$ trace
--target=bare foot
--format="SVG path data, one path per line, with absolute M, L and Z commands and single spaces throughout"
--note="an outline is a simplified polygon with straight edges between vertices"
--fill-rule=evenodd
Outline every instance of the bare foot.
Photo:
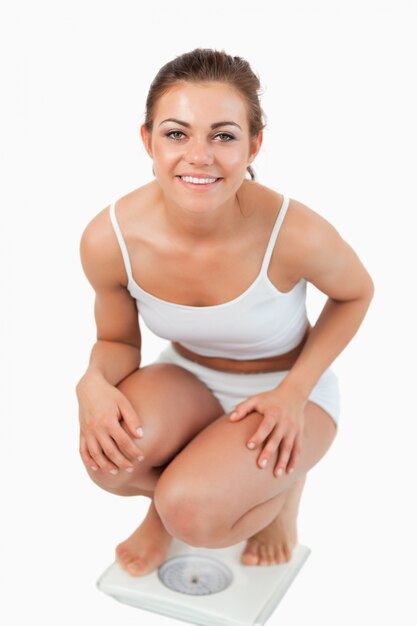
M 304 475 L 288 492 L 287 498 L 279 515 L 266 527 L 248 539 L 244 550 L 241 556 L 241 563 L 245 565 L 271 565 L 287 562 L 291 559 L 293 550 L 298 541 L 297 530 L 297 520 L 299 504 L 306 478 Z
M 165 560 L 172 538 L 163 525 L 152 501 L 147 514 L 145 518 L 138 528 L 134 531 L 130 537 L 116 547 L 116 559 L 123 568 L 130 574 L 134 576 L 139 576 L 149 573 L 160 566 Z
M 247 565 L 272 565 L 286 562 L 291 559 L 293 549 L 297 544 L 297 532 L 295 520 L 289 518 L 283 512 L 265 528 L 248 539 L 246 546 L 241 556 L 241 563 Z

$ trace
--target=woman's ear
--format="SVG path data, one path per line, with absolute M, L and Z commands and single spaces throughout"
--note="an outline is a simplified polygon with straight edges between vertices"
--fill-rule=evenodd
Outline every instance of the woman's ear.
M 151 135 L 144 124 L 142 124 L 140 128 L 140 132 L 143 144 L 148 155 L 152 158 L 151 141 Z
M 263 138 L 263 130 L 260 130 L 257 136 L 252 138 L 251 140 L 249 158 L 248 165 L 250 165 L 257 155 L 258 154 L 262 144 Z

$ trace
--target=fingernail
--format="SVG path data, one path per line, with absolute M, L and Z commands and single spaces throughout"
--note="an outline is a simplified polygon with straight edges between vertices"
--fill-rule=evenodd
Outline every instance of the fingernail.
M 134 468 L 133 467 L 129 467 L 125 469 L 125 471 L 130 473 L 134 471 Z
M 248 444 L 248 448 L 253 449 L 255 448 L 255 443 L 252 441 L 251 440 Z
M 230 418 L 231 419 L 233 419 L 237 417 L 238 413 L 235 411 L 231 413 Z
M 138 427 L 136 431 L 139 436 L 139 437 L 143 437 L 144 435 L 142 427 Z
M 267 463 L 267 459 L 263 458 L 265 459 L 263 459 L 260 461 L 260 465 L 261 467 L 265 467 Z
M 283 469 L 281 468 L 280 467 L 277 471 L 276 475 L 279 476 L 281 476 L 283 472 Z
M 114 469 L 110 470 L 110 472 L 112 475 L 116 475 L 118 474 L 118 470 Z
M 288 474 L 291 474 L 294 470 L 294 468 L 290 468 L 288 471 Z
M 90 469 L 94 471 L 97 471 L 98 468 L 95 466 L 90 466 Z
M 144 460 L 144 456 L 142 455 L 140 456 L 139 456 L 137 460 L 140 462 L 142 462 Z

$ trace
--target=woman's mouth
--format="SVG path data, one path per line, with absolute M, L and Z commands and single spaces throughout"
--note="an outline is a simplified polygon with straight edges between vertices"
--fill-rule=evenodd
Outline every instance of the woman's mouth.
M 177 176 L 181 183 L 190 188 L 197 190 L 203 190 L 215 187 L 223 179 L 220 177 L 216 178 L 210 177 L 202 178 L 198 177 L 184 176 Z

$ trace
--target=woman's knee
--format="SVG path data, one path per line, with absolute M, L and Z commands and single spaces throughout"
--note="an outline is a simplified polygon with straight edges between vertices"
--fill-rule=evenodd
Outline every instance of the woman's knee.
M 224 415 L 217 420 L 190 443 L 173 461 L 162 475 L 154 491 L 154 503 L 163 523 L 172 536 L 193 546 L 203 546 L 224 528 L 224 521 L 227 517 L 231 491 L 235 491 L 240 480 L 239 460 L 235 458 L 235 448 L 243 458 L 245 450 L 243 431 L 243 420 L 239 425 L 230 423 Z M 235 434 L 232 439 L 223 436 L 233 428 Z M 261 415 L 253 413 L 252 420 L 260 421 Z M 230 465 L 230 454 L 233 459 L 234 470 Z M 233 471 L 236 475 L 235 479 L 231 478 Z M 230 486 L 234 482 L 236 486 Z
M 112 493 L 116 495 L 124 495 L 125 487 L 128 486 L 123 483 L 128 481 L 123 479 L 123 475 L 121 481 L 119 476 L 112 475 L 108 472 L 101 469 L 93 470 L 89 468 L 86 468 L 88 474 L 90 478 L 97 486 L 106 491 Z
M 141 463 L 137 461 L 131 473 L 120 469 L 112 472 L 99 468 L 95 471 L 87 467 L 86 469 L 89 476 L 94 483 L 105 491 L 122 496 L 145 495 L 152 495 L 153 491 L 149 487 L 145 478 L 147 468 L 143 466 L 143 462 Z
M 190 545 L 196 546 L 204 546 L 207 541 L 212 537 L 215 530 L 208 509 L 207 503 L 204 505 L 196 492 L 190 493 L 186 493 L 181 489 L 175 493 L 166 493 L 165 487 L 159 488 L 159 481 L 153 496 L 154 504 L 163 523 L 168 532 L 174 537 Z
M 204 383 L 189 371 L 175 364 L 167 363 L 153 363 L 138 370 L 122 381 L 118 387 L 131 403 L 138 416 L 140 424 L 145 434 L 138 444 L 143 451 L 146 461 L 157 467 L 170 462 L 179 451 L 201 430 L 209 423 L 224 412 L 219 402 Z
M 133 495 L 138 493 L 138 485 L 149 489 L 149 485 L 155 483 L 155 475 L 161 473 L 163 469 L 206 424 L 223 412 L 217 400 L 203 383 L 185 369 L 171 363 L 155 363 L 137 370 L 119 384 L 118 388 L 129 401 L 137 414 L 145 435 L 137 441 L 138 455 L 143 452 L 144 460 L 132 459 L 134 472 L 119 469 L 116 475 L 100 468 L 96 471 L 87 468 L 90 478 L 99 486 L 109 492 L 124 495 Z M 122 419 L 121 425 L 128 432 Z

